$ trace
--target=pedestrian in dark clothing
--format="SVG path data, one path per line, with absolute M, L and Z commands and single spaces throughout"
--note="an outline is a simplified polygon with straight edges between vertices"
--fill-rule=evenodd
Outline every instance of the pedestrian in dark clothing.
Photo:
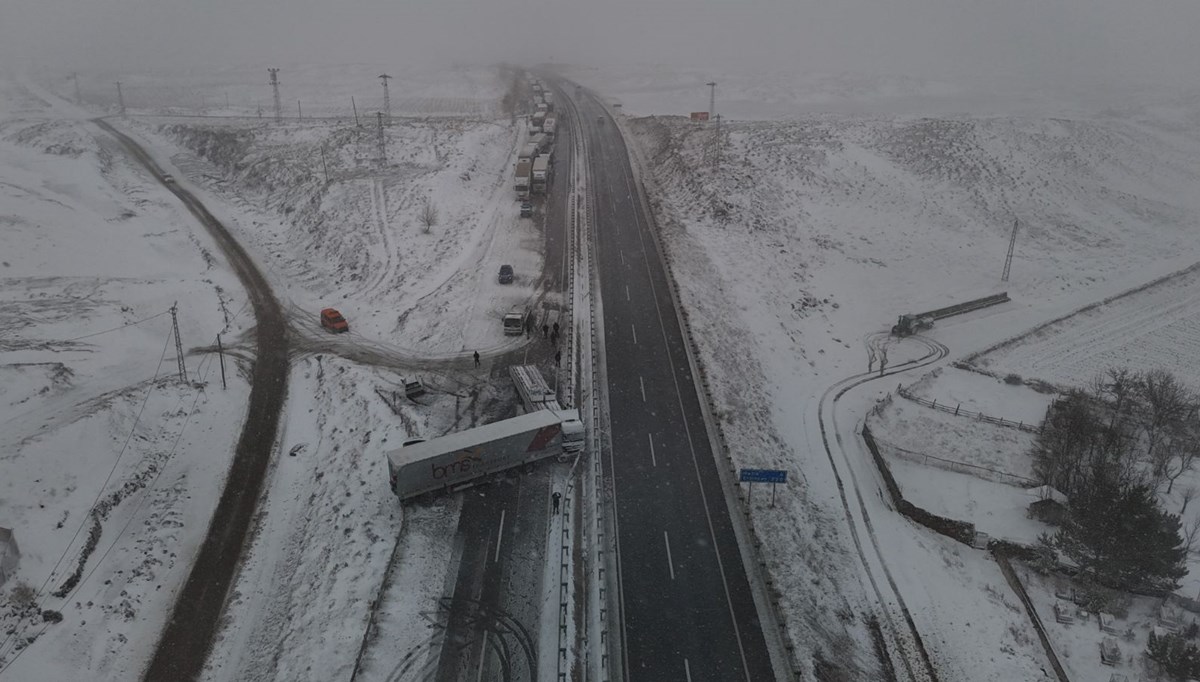
M 555 322 L 552 329 L 555 334 L 559 334 L 559 323 Z
M 561 350 L 557 350 L 555 355 L 556 365 L 557 366 L 561 366 Z
M 552 494 L 553 513 L 557 514 L 559 511 L 561 494 L 557 491 Z
M 549 331 L 549 327 L 547 324 L 543 324 L 542 329 L 544 338 L 548 335 Z
M 480 365 L 480 356 L 479 354 L 476 350 L 473 355 L 475 368 L 476 367 L 477 369 Z
M 555 332 L 551 332 L 550 339 L 552 343 L 552 345 L 557 345 L 558 335 L 558 331 L 553 331 Z

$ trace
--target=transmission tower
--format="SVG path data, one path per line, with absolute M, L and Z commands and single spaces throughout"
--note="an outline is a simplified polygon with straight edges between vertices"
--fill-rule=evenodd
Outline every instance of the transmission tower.
M 1019 219 L 1014 219 L 1014 223 L 1011 234 L 1008 249 L 1001 280 L 1003 282 L 1008 282 L 1010 273 L 1011 265 L 1019 223 Z
M 379 156 L 381 165 L 386 166 L 386 139 L 384 134 L 383 113 L 381 112 L 377 112 L 377 135 Z
M 183 382 L 187 381 L 186 369 L 178 323 L 177 318 L 177 304 L 174 304 L 170 310 L 172 317 L 173 332 L 177 357 L 177 361 L 180 380 Z
M 282 122 L 282 112 L 278 78 L 277 79 L 278 68 L 268 68 L 270 75 L 270 83 L 273 89 L 274 112 L 276 124 Z
M 391 126 L 391 120 L 390 99 L 388 85 L 388 80 L 392 78 L 390 75 L 382 74 L 378 77 L 381 79 L 383 87 L 384 103 L 384 117 L 386 125 Z
M 124 116 L 126 112 L 120 81 L 116 81 L 117 94 L 118 98 L 119 110 L 119 115 Z

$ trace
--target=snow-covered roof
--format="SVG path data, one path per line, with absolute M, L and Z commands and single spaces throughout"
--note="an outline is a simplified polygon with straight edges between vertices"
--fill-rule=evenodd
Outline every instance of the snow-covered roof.
M 1029 489 L 1028 493 L 1038 501 L 1051 500 L 1065 506 L 1069 503 L 1066 495 L 1053 487 L 1048 485 L 1044 485 L 1038 487 Z

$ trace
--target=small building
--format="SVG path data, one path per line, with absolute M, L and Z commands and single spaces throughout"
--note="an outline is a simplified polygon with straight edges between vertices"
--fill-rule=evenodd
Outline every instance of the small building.
M 19 550 L 12 530 L 8 528 L 0 527 L 0 587 L 4 584 L 11 575 L 15 574 L 16 568 L 19 562 Z
M 1030 490 L 1029 494 L 1036 499 L 1028 505 L 1027 516 L 1051 525 L 1060 525 L 1067 515 L 1068 499 L 1063 493 L 1048 485 L 1044 485 Z
M 1071 624 L 1075 622 L 1075 618 L 1073 612 L 1073 607 L 1062 602 L 1055 602 L 1054 609 L 1055 617 L 1057 622 L 1063 624 Z
M 1121 653 L 1115 637 L 1104 637 L 1100 644 L 1101 659 L 1103 664 L 1113 666 L 1118 665 L 1121 661 Z

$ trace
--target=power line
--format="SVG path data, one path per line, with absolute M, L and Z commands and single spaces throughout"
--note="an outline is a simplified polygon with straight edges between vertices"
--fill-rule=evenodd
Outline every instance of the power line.
M 70 552 L 72 547 L 90 518 L 130 444 L 139 424 L 152 391 L 147 390 L 129 433 L 105 480 L 98 489 L 95 497 L 87 512 L 82 517 L 80 524 L 33 599 L 40 601 L 39 606 L 44 603 L 43 595 L 47 587 Z M 164 340 L 164 344 L 152 382 L 157 379 L 158 373 L 164 360 L 171 337 L 169 336 Z M 15 626 L 13 631 L 0 645 L 0 656 L 9 644 L 17 633 Z M 11 660 L 4 668 L 11 664 Z M 19 625 L 22 619 L 17 620 Z M 22 636 L 25 630 L 21 630 Z
M 91 333 L 81 336 L 63 340 L 62 342 L 69 342 L 76 341 L 92 337 L 117 331 L 149 321 L 170 313 L 170 309 L 157 314 L 117 327 L 97 332 Z

